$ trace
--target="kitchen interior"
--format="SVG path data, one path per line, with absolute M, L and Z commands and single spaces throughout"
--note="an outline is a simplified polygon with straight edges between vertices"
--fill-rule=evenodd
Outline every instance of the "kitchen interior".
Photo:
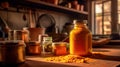
M 0 67 L 10 66 L 27 67 L 46 67 L 50 66 L 57 67 L 63 67 L 61 66 L 68 67 L 100 67 L 101 65 L 104 67 L 120 67 L 120 35 L 120 12 L 119 14 L 120 6 L 120 0 L 0 0 Z

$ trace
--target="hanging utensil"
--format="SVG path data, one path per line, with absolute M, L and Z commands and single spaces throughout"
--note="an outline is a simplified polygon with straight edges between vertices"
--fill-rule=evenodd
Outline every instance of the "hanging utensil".
M 52 15 L 48 14 L 43 14 L 39 16 L 38 19 L 36 27 L 37 25 L 37 27 L 46 28 L 46 33 L 50 33 L 55 32 L 56 23 L 54 17 Z
M 33 11 L 29 10 L 29 14 L 30 24 L 30 28 L 35 28 L 35 22 L 33 22 L 33 19 L 32 12 Z
M 23 11 L 24 9 L 23 16 L 23 20 L 26 21 L 27 19 L 25 12 L 26 12 L 24 8 Z

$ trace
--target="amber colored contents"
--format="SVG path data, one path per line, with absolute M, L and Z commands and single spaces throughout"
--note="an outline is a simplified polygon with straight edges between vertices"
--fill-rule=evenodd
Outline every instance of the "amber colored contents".
M 68 43 L 62 42 L 57 42 L 52 44 L 53 48 L 53 51 L 54 55 L 66 55 L 67 53 L 67 49 L 66 44 Z
M 22 40 L 25 42 L 29 42 L 30 39 L 29 34 L 30 34 L 28 30 L 26 29 L 28 28 L 23 28 L 22 33 Z
M 70 39 L 69 37 L 70 43 L 70 54 L 77 55 L 86 56 L 84 55 L 89 55 L 92 51 L 92 36 L 86 25 L 82 22 L 79 22 L 77 21 L 74 26 L 74 28 L 70 33 Z
M 26 45 L 26 54 L 31 55 L 37 55 L 41 54 L 41 49 L 40 42 L 36 41 L 29 41 L 31 42 L 27 42 Z
M 66 48 L 66 46 L 56 46 L 55 53 L 57 55 L 62 55 L 67 53 Z

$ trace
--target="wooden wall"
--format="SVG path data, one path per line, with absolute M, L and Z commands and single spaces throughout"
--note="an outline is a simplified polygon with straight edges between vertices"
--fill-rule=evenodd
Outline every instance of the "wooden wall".
M 17 9 L 9 9 L 12 11 L 5 11 L 7 10 L 3 11 L 5 10 L 0 10 L 0 17 L 1 17 L 5 20 L 9 27 L 13 30 L 21 30 L 22 28 L 27 26 L 30 27 L 30 19 L 29 15 L 30 17 L 29 10 L 25 10 L 25 12 L 21 10 L 18 11 Z M 55 12 L 53 11 L 42 10 L 38 10 L 34 12 L 36 13 L 36 19 L 33 15 L 33 22 L 37 23 L 35 22 L 37 21 L 39 16 L 46 13 L 52 15 L 54 18 L 56 22 L 56 24 L 59 28 L 60 32 L 62 30 L 63 26 L 66 22 L 72 22 L 72 20 L 70 16 L 66 14 L 62 13 Z M 27 20 L 23 20 L 23 16 L 25 13 L 26 19 Z

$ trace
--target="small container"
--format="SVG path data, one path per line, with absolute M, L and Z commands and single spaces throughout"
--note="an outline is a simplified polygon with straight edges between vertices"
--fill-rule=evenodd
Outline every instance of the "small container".
M 80 11 L 84 11 L 84 5 L 81 5 L 80 7 Z
M 27 42 L 26 45 L 26 54 L 29 55 L 40 55 L 41 53 L 41 49 L 40 42 L 38 41 L 29 41 L 31 42 Z
M 43 37 L 42 46 L 42 54 L 51 54 L 52 52 L 52 37 L 50 37 L 46 36 L 48 37 Z
M 23 27 L 22 34 L 22 40 L 25 42 L 29 42 L 30 38 L 30 35 L 28 34 L 30 34 L 28 29 L 25 27 L 24 29 Z
M 72 0 L 72 5 L 77 5 L 79 3 L 77 2 L 79 1 L 75 0 L 73 2 Z
M 72 7 L 71 2 L 68 2 L 67 7 L 70 8 Z
M 67 50 L 67 43 L 65 42 L 55 42 L 53 43 L 52 44 L 52 49 L 53 47 L 52 51 L 54 55 L 66 55 L 68 53 Z
M 46 1 L 52 4 L 58 5 L 58 0 L 48 0 L 50 1 Z
M 10 30 L 8 34 L 8 40 L 22 40 L 22 36 L 23 34 L 22 30 Z
M 20 40 L 15 40 L 17 41 L 13 40 L 9 40 L 11 41 L 0 41 L 0 63 L 5 64 L 20 64 L 24 62 L 25 62 L 25 45 L 24 41 Z
M 78 4 L 76 5 L 75 6 L 74 8 L 77 10 L 80 10 L 80 5 Z

